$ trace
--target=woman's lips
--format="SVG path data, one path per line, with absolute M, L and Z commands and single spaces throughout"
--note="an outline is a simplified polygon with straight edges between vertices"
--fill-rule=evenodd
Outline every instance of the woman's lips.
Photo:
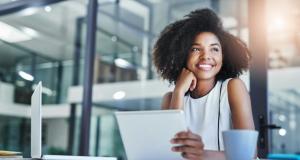
M 205 71 L 210 71 L 214 66 L 210 64 L 198 64 L 196 65 L 198 69 Z

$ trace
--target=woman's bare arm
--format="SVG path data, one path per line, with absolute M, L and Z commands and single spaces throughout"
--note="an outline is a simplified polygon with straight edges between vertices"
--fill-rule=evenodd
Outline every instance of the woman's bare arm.
M 255 129 L 253 119 L 252 113 L 251 102 L 249 94 L 242 80 L 238 79 L 239 78 L 234 78 L 229 81 L 228 86 L 228 98 L 230 106 L 232 117 L 233 128 L 236 129 L 248 129 L 253 130 Z
M 179 77 L 177 81 L 176 80 L 176 85 L 173 92 L 169 92 L 163 97 L 162 108 L 163 109 L 183 109 L 184 94 L 189 90 L 193 91 L 196 87 L 197 82 L 195 77 L 193 73 L 187 69 L 183 68 Z
M 168 109 L 182 109 L 183 105 L 183 100 L 184 94 L 179 92 L 173 91 L 175 92 L 169 92 L 164 95 L 162 102 L 161 107 L 163 110 Z
M 250 97 L 246 88 L 242 80 L 235 78 L 236 79 L 231 79 L 228 84 L 228 98 L 231 111 L 232 115 L 232 121 L 234 130 L 235 129 L 246 129 L 255 130 L 254 126 L 252 114 L 251 104 Z M 225 160 L 225 153 L 222 151 L 213 151 L 205 150 L 203 155 L 204 159 L 213 160 L 217 159 L 220 160 Z
M 223 160 L 227 159 L 225 157 L 225 153 L 222 151 L 217 151 L 205 150 L 203 155 L 203 159 L 208 160 Z
M 163 97 L 161 105 L 161 109 L 164 110 L 165 110 L 169 109 L 170 103 L 172 96 L 172 92 L 167 92 Z

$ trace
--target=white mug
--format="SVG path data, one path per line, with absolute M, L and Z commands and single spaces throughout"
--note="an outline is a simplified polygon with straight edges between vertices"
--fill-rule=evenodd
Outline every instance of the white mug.
M 253 130 L 229 130 L 227 131 L 223 131 L 224 146 L 225 150 L 226 160 L 253 160 L 255 157 L 256 150 L 257 144 L 258 132 Z

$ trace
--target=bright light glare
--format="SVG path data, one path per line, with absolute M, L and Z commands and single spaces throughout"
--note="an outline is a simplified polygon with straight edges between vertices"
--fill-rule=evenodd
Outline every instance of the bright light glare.
M 44 86 L 43 85 L 42 92 L 42 93 L 48 95 L 48 96 L 52 96 L 55 95 L 55 91 L 53 91 L 50 89 Z M 32 87 L 33 90 L 35 90 L 37 86 L 37 84 L 34 84 Z
M 283 122 L 287 119 L 286 118 L 285 115 L 279 115 L 278 119 Z
M 21 28 L 23 32 L 32 37 L 38 37 L 38 32 L 35 30 L 27 27 L 23 27 Z
M 116 66 L 123 68 L 131 68 L 132 66 L 132 64 L 125 60 L 120 58 L 118 58 L 114 60 Z
M 31 81 L 35 80 L 33 79 L 35 78 L 31 75 L 23 71 L 19 71 L 18 73 L 20 77 L 21 77 L 26 80 Z
M 119 91 L 115 93 L 114 92 L 113 98 L 117 100 L 123 99 L 126 95 L 127 94 L 123 91 Z
M 279 131 L 278 131 L 280 136 L 285 136 L 287 132 L 286 130 L 282 128 L 283 129 L 279 129 Z
M 49 6 L 47 6 L 44 8 L 46 12 L 51 12 L 52 10 L 53 9 Z
M 31 40 L 32 38 L 28 35 L 23 33 L 23 32 L 12 26 L 3 22 L 0 22 L 0 39 L 1 39 L 7 42 L 14 43 L 24 41 Z
M 284 26 L 284 21 L 280 18 L 274 20 L 274 24 L 279 28 L 283 28 Z
M 29 16 L 35 14 L 38 10 L 38 8 L 30 7 L 32 8 L 27 8 L 19 12 L 20 15 L 23 16 Z
M 278 17 L 274 19 L 273 18 L 272 24 L 272 28 L 277 29 L 275 30 L 280 30 L 284 29 L 286 25 L 285 26 L 285 22 L 282 17 Z

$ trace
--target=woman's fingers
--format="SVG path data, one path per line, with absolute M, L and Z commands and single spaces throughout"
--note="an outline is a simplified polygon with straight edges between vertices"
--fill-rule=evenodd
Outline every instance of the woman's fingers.
M 194 134 L 190 131 L 184 131 L 177 133 L 175 136 L 175 138 L 186 138 L 198 140 L 201 140 L 202 143 L 202 140 L 200 136 L 196 134 Z
M 186 158 L 184 159 L 193 160 L 202 160 L 203 159 L 201 155 L 200 156 L 198 155 L 186 153 L 182 153 L 182 157 Z
M 189 70 L 185 68 L 183 68 L 179 76 L 176 81 L 176 84 L 175 89 L 177 89 L 177 91 L 184 92 L 184 93 L 188 91 L 189 90 L 193 91 L 196 87 L 197 80 L 196 79 L 194 73 Z
M 193 77 L 190 88 L 190 91 L 192 91 L 196 88 L 197 82 L 196 78 L 194 77 Z
M 171 143 L 175 144 L 179 144 L 185 146 L 190 146 L 196 148 L 203 149 L 204 147 L 203 143 L 201 141 L 193 139 L 181 138 L 174 138 L 176 139 L 172 139 L 171 142 Z
M 177 147 L 172 147 L 172 151 L 177 152 L 182 152 L 184 153 L 197 155 L 199 156 L 203 154 L 203 150 L 202 150 L 198 148 L 187 146 L 175 146 Z
M 177 133 L 173 139 L 172 138 L 171 143 L 175 144 L 179 144 L 179 146 L 176 146 L 172 147 L 172 151 L 177 152 L 181 152 L 183 157 L 186 159 L 191 160 L 196 160 L 203 159 L 200 157 L 202 157 L 204 150 L 204 145 L 200 136 L 196 134 L 193 134 L 191 131 L 187 130 L 189 131 L 184 131 Z

